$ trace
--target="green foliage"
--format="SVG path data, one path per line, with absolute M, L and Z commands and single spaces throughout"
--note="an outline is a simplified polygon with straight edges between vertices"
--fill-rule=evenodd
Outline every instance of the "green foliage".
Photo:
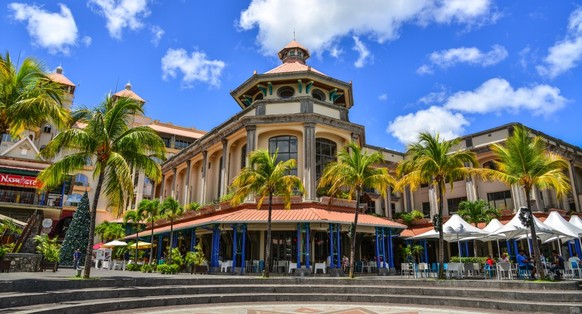
M 149 264 L 145 264 L 141 266 L 141 272 L 146 273 L 151 273 L 156 269 L 156 265 Z
M 173 227 L 174 221 L 180 217 L 184 214 L 185 210 L 182 206 L 180 206 L 179 202 L 172 197 L 168 196 L 163 202 L 161 206 L 161 210 L 160 215 L 165 218 L 170 220 L 170 249 L 173 243 L 174 234 Z M 168 262 L 170 265 L 172 262 L 172 255 L 169 255 Z
M 9 252 L 8 248 L 3 246 L 0 246 L 0 260 L 2 260 L 5 255 Z
M 116 239 L 120 239 L 126 236 L 125 229 L 122 224 L 105 221 L 95 227 L 95 233 L 100 236 L 101 241 L 105 243 Z
M 73 265 L 73 255 L 76 249 L 80 249 L 81 256 L 80 260 L 83 261 L 86 255 L 86 248 L 89 236 L 90 221 L 89 204 L 88 193 L 85 192 L 80 202 L 68 228 L 65 235 L 60 252 L 60 260 L 62 265 Z
M 220 197 L 220 202 L 229 202 L 231 201 L 233 197 L 235 192 L 232 190 L 231 189 L 228 193 Z
M 467 257 L 451 256 L 450 261 L 450 262 L 457 263 L 479 263 L 482 265 L 484 265 L 486 263 L 487 257 Z
M 480 199 L 475 201 L 464 201 L 459 204 L 459 209 L 457 213 L 460 216 L 468 222 L 473 223 L 476 227 L 477 224 L 482 222 L 486 223 L 490 222 L 493 218 L 497 218 L 501 216 L 501 211 L 493 207 L 485 200 Z
M 42 254 L 45 259 L 51 262 L 59 262 L 59 258 L 60 246 L 57 242 L 57 238 L 50 239 L 47 235 L 38 235 L 33 238 L 37 244 L 36 249 L 38 253 Z
M 153 225 L 158 218 L 159 218 L 161 207 L 160 201 L 158 199 L 150 200 L 144 199 L 138 204 L 138 208 L 141 208 L 146 214 L 146 222 Z M 154 243 L 154 228 L 151 228 L 150 243 Z M 149 260 L 152 261 L 153 257 L 154 249 L 150 250 L 150 255 Z
M 0 222 L 0 235 L 4 234 L 5 230 L 6 231 L 12 235 L 20 235 L 22 232 L 22 228 L 16 225 L 13 221 L 7 219 L 5 220 Z
M 187 211 L 197 211 L 201 209 L 202 208 L 200 204 L 196 202 L 192 202 L 184 206 L 186 212 Z
M 410 226 L 414 221 L 425 218 L 424 217 L 424 215 L 421 211 L 417 210 L 412 210 L 411 212 L 407 213 L 399 213 L 398 218 L 402 219 L 404 224 L 408 226 Z
M 172 265 L 174 264 L 179 266 L 183 266 L 184 264 L 184 256 L 181 254 L 179 249 L 177 248 L 173 248 L 172 250 L 171 248 L 170 254 L 167 254 L 168 258 L 169 256 L 167 264 Z
M 156 271 L 162 274 L 176 274 L 179 272 L 180 268 L 180 266 L 176 264 L 159 264 L 161 265 L 157 265 L 157 267 Z
M 135 263 L 131 263 L 126 266 L 126 270 L 131 271 L 139 271 L 141 269 L 141 265 L 139 265 Z
M 186 265 L 191 265 L 195 266 L 203 264 L 206 260 L 203 252 L 200 243 L 194 247 L 194 251 L 190 251 L 185 254 L 184 260 Z
M 404 258 L 404 262 L 411 262 L 413 257 L 412 246 L 410 245 L 406 245 L 408 246 L 403 247 L 401 251 L 402 257 Z

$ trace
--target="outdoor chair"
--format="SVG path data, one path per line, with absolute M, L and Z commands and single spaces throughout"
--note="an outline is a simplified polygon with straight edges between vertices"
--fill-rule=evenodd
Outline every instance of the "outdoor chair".
M 574 275 L 573 266 L 571 262 L 564 262 L 564 269 L 562 270 L 557 270 L 563 272 L 563 277 L 565 278 L 568 276 L 573 279 L 574 279 Z
M 463 271 L 466 277 L 467 277 L 471 276 L 472 278 L 475 274 L 475 270 L 474 265 L 473 263 L 464 263 L 463 266 Z
M 510 263 L 505 262 L 501 262 L 497 264 L 497 279 L 503 279 L 505 278 L 512 279 L 512 268 Z
M 490 266 L 489 264 L 485 264 L 483 270 L 484 275 L 484 279 L 493 279 L 494 273 L 495 275 L 495 270 L 494 266 Z
M 291 274 L 292 274 L 295 269 L 297 269 L 297 263 L 290 262 L 292 263 L 289 264 L 288 273 Z M 280 267 L 279 265 L 278 267 Z
M 525 280 L 531 278 L 531 271 L 525 267 L 523 266 L 518 266 L 518 278 Z
M 407 278 L 411 275 L 413 275 L 413 269 L 411 268 L 411 264 L 407 263 L 402 263 L 401 266 L 401 276 L 402 276 L 406 274 Z
M 574 279 L 574 275 L 577 274 L 578 278 L 582 278 L 582 270 L 579 265 L 576 261 L 569 261 L 571 262 L 567 262 L 564 264 L 570 263 L 571 265 L 573 277 Z
M 428 277 L 429 275 L 429 268 L 428 263 L 419 263 L 418 266 L 417 271 L 418 269 L 418 275 L 419 273 L 420 277 Z
M 231 268 L 232 270 L 233 262 L 232 260 L 228 260 L 228 261 L 220 263 L 221 271 L 222 272 L 228 272 L 228 269 Z
M 447 277 L 450 278 L 456 273 L 457 278 L 459 279 L 463 277 L 464 268 L 464 264 L 460 263 L 448 263 L 448 267 L 446 273 L 447 273 Z
M 326 262 L 321 262 L 323 263 L 315 263 L 314 272 L 315 273 L 317 273 L 318 270 L 322 270 L 323 274 L 327 273 L 326 272 Z

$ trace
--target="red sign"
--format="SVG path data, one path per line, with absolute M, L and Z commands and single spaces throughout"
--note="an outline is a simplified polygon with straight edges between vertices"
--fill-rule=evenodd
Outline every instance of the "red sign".
M 21 186 L 26 187 L 35 188 L 39 188 L 41 184 L 39 180 L 38 182 L 36 177 L 32 177 L 19 175 L 5 174 L 0 174 L 0 184 L 3 185 Z

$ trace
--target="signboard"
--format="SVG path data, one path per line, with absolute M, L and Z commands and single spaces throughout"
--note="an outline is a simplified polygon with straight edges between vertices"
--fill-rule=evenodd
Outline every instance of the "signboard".
M 0 174 L 0 185 L 6 185 L 26 187 L 33 188 L 39 188 L 41 184 L 40 185 L 40 181 L 37 181 L 37 178 L 28 176 L 8 174 Z

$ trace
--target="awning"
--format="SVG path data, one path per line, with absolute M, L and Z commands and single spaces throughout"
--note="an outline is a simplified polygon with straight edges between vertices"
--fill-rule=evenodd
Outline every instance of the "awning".
M 353 222 L 354 214 L 350 212 L 341 212 L 315 208 L 304 208 L 302 209 L 291 209 L 287 210 L 283 209 L 272 210 L 272 224 L 293 223 L 321 223 L 344 224 L 350 224 Z M 268 215 L 268 211 L 263 209 L 243 209 L 234 212 L 204 217 L 189 221 L 175 224 L 173 230 L 177 231 L 202 226 L 214 224 L 257 223 L 267 223 Z M 365 214 L 359 214 L 358 226 L 382 227 L 396 229 L 406 229 L 406 226 L 381 217 Z M 165 233 L 170 231 L 170 226 L 164 226 L 154 229 L 154 235 Z M 137 236 L 134 234 L 126 237 L 125 239 L 133 239 Z M 151 234 L 151 230 L 139 232 L 141 234 Z

